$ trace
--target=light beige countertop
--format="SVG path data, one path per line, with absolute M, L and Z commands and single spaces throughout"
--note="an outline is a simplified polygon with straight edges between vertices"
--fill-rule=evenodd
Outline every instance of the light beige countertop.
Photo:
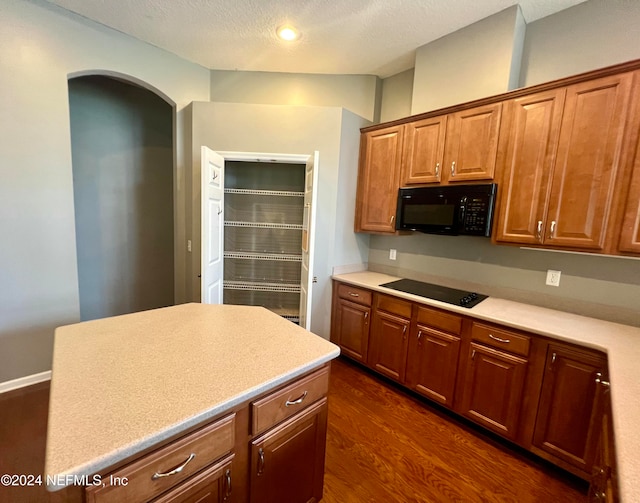
M 45 465 L 48 490 L 56 490 L 72 483 L 64 480 L 67 475 L 86 476 L 96 473 L 208 419 L 219 415 L 232 408 L 315 368 L 338 356 L 339 347 L 260 307 L 194 304 L 169 307 L 60 327 L 55 332 Z
M 625 502 L 640 502 L 640 328 L 609 322 L 587 317 L 524 304 L 494 297 L 489 297 L 472 308 L 461 307 L 379 286 L 402 278 L 379 273 L 366 271 L 346 274 L 333 275 L 333 279 L 365 288 L 429 305 L 475 318 L 496 323 L 600 350 L 607 354 L 610 381 L 618 478 L 621 500 Z

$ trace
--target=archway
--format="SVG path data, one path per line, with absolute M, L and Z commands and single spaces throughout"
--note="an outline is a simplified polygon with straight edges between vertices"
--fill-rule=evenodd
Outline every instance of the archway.
M 81 321 L 166 306 L 174 303 L 174 162 L 173 107 L 164 96 L 111 75 L 83 75 L 69 78 L 69 95 L 76 236 Z

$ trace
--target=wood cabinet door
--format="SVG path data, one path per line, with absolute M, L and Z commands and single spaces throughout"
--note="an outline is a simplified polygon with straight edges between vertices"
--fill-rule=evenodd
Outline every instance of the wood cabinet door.
M 338 299 L 337 306 L 335 328 L 336 335 L 333 342 L 340 346 L 343 354 L 365 364 L 367 360 L 369 341 L 369 324 L 371 308 L 342 299 Z
M 628 194 L 625 207 L 621 232 L 618 247 L 619 251 L 636 253 L 640 253 L 640 141 L 638 141 L 635 157 L 635 162 Z
M 460 344 L 460 338 L 422 325 L 418 325 L 411 335 L 407 360 L 406 382 L 411 389 L 443 405 L 451 407 L 455 388 Z
M 398 191 L 400 184 L 401 158 L 402 152 L 404 127 L 400 125 L 365 133 L 361 135 L 360 164 L 356 202 L 356 216 L 355 231 L 369 231 L 387 233 L 395 233 L 395 221 Z
M 327 401 L 325 397 L 319 402 L 258 438 L 251 443 L 250 466 L 250 503 L 313 503 L 322 500 L 324 470 L 326 430 L 327 426 Z
M 544 240 L 545 244 L 572 248 L 603 249 L 611 203 L 622 145 L 633 74 L 627 73 L 593 80 L 568 87 L 560 133 L 558 151 L 554 171 Z
M 522 393 L 526 374 L 527 360 L 471 342 L 468 357 L 462 398 L 458 407 L 460 412 L 468 418 L 509 439 L 516 439 L 518 422 L 523 397 Z
M 496 103 L 454 113 L 449 117 L 447 129 L 446 144 L 445 169 L 449 182 L 477 180 L 489 180 L 493 178 L 497 161 L 497 154 L 502 108 L 502 103 Z
M 529 244 L 541 244 L 550 187 L 551 175 L 555 160 L 565 95 L 565 89 L 558 89 L 512 100 L 505 104 L 505 115 L 510 118 L 510 126 L 506 151 L 499 159 L 502 173 L 502 181 L 499 186 L 500 198 L 500 206 L 496 231 L 496 241 Z
M 206 469 L 179 485 L 175 488 L 154 501 L 154 503 L 231 503 L 235 501 L 233 497 L 232 464 L 232 460 L 228 458 L 211 467 Z
M 599 403 L 603 391 L 596 381 L 604 372 L 606 364 L 605 358 L 595 354 L 550 343 L 548 350 L 543 382 L 534 434 L 533 445 L 589 474 L 594 460 L 598 438 L 601 409 Z
M 402 164 L 402 185 L 437 183 L 441 180 L 443 168 L 447 115 L 412 122 L 405 125 L 405 140 Z
M 400 382 L 404 381 L 407 351 L 408 335 L 410 320 L 389 314 L 383 311 L 375 310 L 371 330 L 371 339 L 368 363 L 373 369 L 387 376 Z

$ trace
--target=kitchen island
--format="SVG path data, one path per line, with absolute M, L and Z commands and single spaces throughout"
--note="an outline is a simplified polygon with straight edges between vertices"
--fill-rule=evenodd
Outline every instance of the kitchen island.
M 78 495 L 88 485 L 87 501 L 104 501 L 91 492 L 97 486 L 104 487 L 105 478 L 116 469 L 126 470 L 137 462 L 182 442 L 188 444 L 190 435 L 205 436 L 230 447 L 215 452 L 234 459 L 236 479 L 232 500 L 242 497 L 244 487 L 255 483 L 247 473 L 254 453 L 262 463 L 268 448 L 263 446 L 266 429 L 283 430 L 300 415 L 320 418 L 315 427 L 323 443 L 316 454 L 324 459 L 324 434 L 326 430 L 326 391 L 328 385 L 328 362 L 339 355 L 338 347 L 261 307 L 221 305 L 186 304 L 60 327 L 55 333 L 45 465 L 48 490 L 55 491 L 69 485 L 78 486 Z M 156 467 L 151 473 L 165 485 L 165 480 L 184 479 L 186 475 L 171 460 L 159 475 Z M 194 455 L 190 467 L 204 462 Z M 231 489 L 230 471 L 225 470 L 228 482 L 227 492 Z M 173 469 L 175 477 L 165 475 Z

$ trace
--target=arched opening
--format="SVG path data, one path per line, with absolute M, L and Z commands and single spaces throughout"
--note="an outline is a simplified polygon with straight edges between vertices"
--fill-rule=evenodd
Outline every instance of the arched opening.
M 162 97 L 140 86 L 110 76 L 88 75 L 69 78 L 69 96 L 76 236 L 81 320 L 88 320 L 166 306 L 174 304 L 174 162 L 173 107 Z

